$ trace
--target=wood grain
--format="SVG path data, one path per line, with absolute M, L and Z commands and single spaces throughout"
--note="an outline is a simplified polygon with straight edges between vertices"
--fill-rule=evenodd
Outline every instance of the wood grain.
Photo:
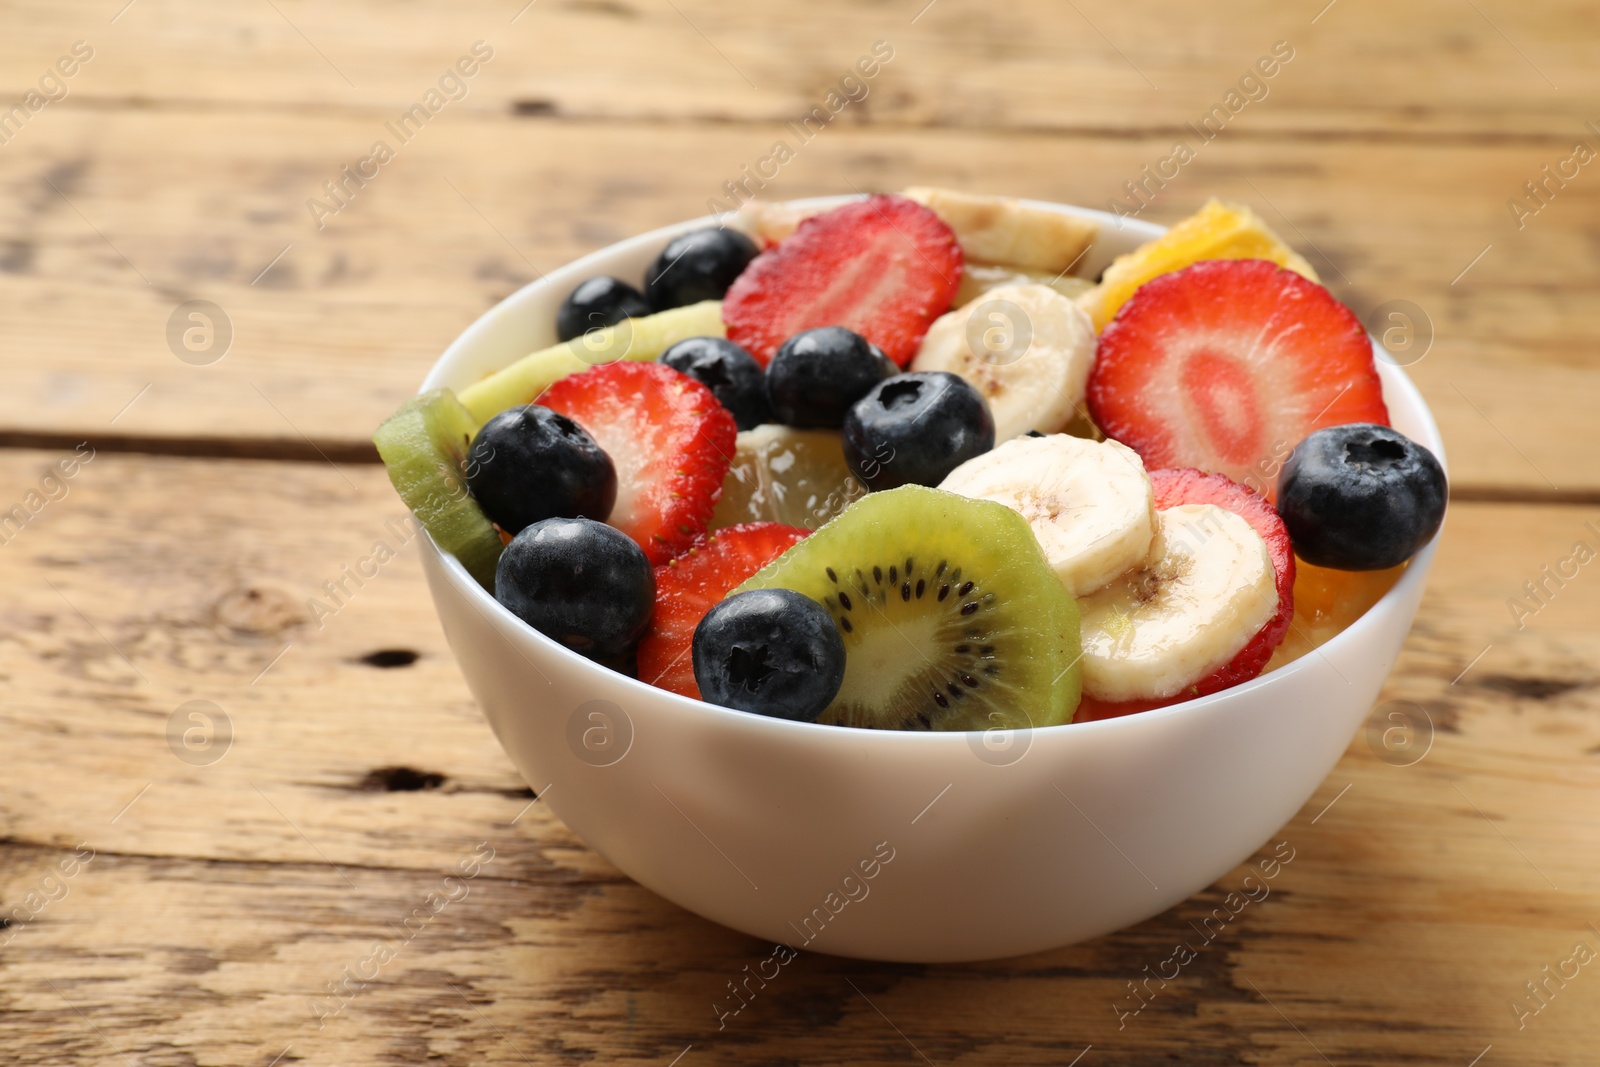
M 497 55 L 456 107 L 497 115 L 518 112 L 583 120 L 780 121 L 811 110 L 878 39 L 891 43 L 896 56 L 871 87 L 859 119 L 901 127 L 1091 131 L 1112 137 L 1196 121 L 1281 39 L 1295 55 L 1237 122 L 1241 130 L 1313 138 L 1479 140 L 1488 136 L 1563 148 L 1593 114 L 1584 107 L 1600 87 L 1588 50 L 1589 9 L 1579 0 L 1522 6 L 1430 0 L 1403 5 L 1354 0 L 1279 3 L 1245 0 L 1203 6 L 1163 0 L 1130 5 L 1022 0 L 1000 9 L 970 0 L 808 4 L 803 18 L 781 8 L 732 0 L 693 0 L 672 5 L 623 0 L 488 0 L 399 8 L 377 0 L 357 0 L 332 9 L 303 0 L 275 0 L 273 5 L 201 5 L 179 0 L 141 0 L 113 25 L 100 0 L 33 0 L 9 5 L 18 29 L 0 41 L 0 70 L 20 90 L 76 39 L 87 39 L 98 51 L 72 88 L 83 98 L 128 107 L 195 105 L 233 112 L 359 110 L 386 117 L 420 96 L 477 39 L 491 43 Z
M 0 427 L 24 442 L 101 434 L 147 439 L 247 439 L 314 457 L 317 449 L 364 452 L 369 432 L 417 383 L 445 345 L 487 307 L 544 270 L 626 235 L 705 211 L 705 200 L 783 132 L 781 127 L 700 128 L 691 139 L 675 126 L 629 123 L 594 126 L 445 114 L 318 232 L 303 202 L 384 130 L 369 118 L 98 110 L 84 108 L 44 114 L 0 158 L 0 231 L 12 258 L 0 320 L 0 344 L 19 354 L 0 399 Z M 1592 246 L 1600 236 L 1600 197 L 1576 185 L 1517 232 L 1503 203 L 1540 159 L 1524 145 L 1394 143 L 1335 153 L 1316 143 L 1218 139 L 1157 198 L 1147 216 L 1170 222 L 1215 194 L 1247 201 L 1309 254 L 1336 293 L 1365 315 L 1396 298 L 1420 305 L 1437 337 L 1414 371 L 1445 431 L 1457 487 L 1597 491 L 1600 478 L 1585 452 L 1570 445 L 1588 434 L 1600 371 L 1591 340 L 1600 330 Z M 1105 139 L 1062 135 L 892 132 L 831 128 L 805 146 L 768 192 L 791 197 L 856 188 L 897 189 L 915 180 L 1102 205 L 1124 179 L 1167 152 L 1171 138 Z M 164 334 L 173 308 L 189 298 L 216 301 L 233 321 L 233 346 L 216 364 L 193 367 L 172 355 Z
M 0 938 L 0 1052 L 14 1064 L 118 1063 L 107 1039 L 138 1064 L 267 1064 L 289 1047 L 283 1061 L 321 1064 L 667 1062 L 690 1045 L 693 1062 L 988 1063 L 1064 1064 L 1090 1043 L 1104 1063 L 1294 1063 L 1357 1062 L 1464 1064 L 1492 1043 L 1499 1063 L 1570 1064 L 1586 1055 L 1600 984 L 1585 970 L 1519 1031 L 1509 1000 L 1590 933 L 1599 895 L 1600 619 L 1585 570 L 1517 631 L 1505 601 L 1585 534 L 1595 508 L 1488 505 L 1456 506 L 1420 619 L 1383 697 L 1421 706 L 1434 724 L 1431 749 L 1412 767 L 1389 766 L 1364 733 L 1305 810 L 1279 835 L 1295 852 L 1265 900 L 1247 907 L 1140 1015 L 1118 1018 L 1135 1004 L 1126 984 L 1163 960 L 1248 872 L 1242 868 L 1168 914 L 1085 946 L 975 967 L 878 966 L 804 955 L 720 1033 L 710 1003 L 771 948 L 705 923 L 632 885 L 532 801 L 473 706 L 434 621 L 414 549 L 405 549 L 318 628 L 306 603 L 371 548 L 400 510 L 377 468 L 97 455 L 0 553 L 0 582 L 10 591 L 0 665 L 9 696 L 0 715 L 11 752 L 0 812 L 0 894 L 10 915 L 81 842 L 95 851 L 58 898 Z M 184 764 L 168 745 L 173 711 L 193 699 L 213 700 L 233 723 L 232 747 L 211 765 Z M 483 841 L 494 856 L 432 920 L 397 929 Z M 14 450 L 0 454 L 0 488 L 21 498 L 60 456 Z M 378 941 L 395 953 L 336 1015 L 325 985 L 372 957 Z

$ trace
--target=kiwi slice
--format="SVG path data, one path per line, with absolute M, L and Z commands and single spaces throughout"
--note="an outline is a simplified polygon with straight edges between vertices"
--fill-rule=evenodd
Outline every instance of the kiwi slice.
M 822 603 L 833 615 L 846 645 L 847 662 L 843 687 L 819 721 L 845 726 L 916 730 L 975 730 L 1053 725 L 1070 721 L 1081 693 L 1079 616 L 1076 602 L 1051 571 L 1025 519 L 1003 505 L 912 484 L 863 497 L 735 590 L 780 587 L 799 591 Z
M 394 487 L 439 548 L 454 555 L 483 587 L 493 591 L 496 565 L 503 546 L 498 533 L 468 491 L 464 471 L 468 448 L 479 426 L 450 389 L 438 389 L 406 401 L 372 436 Z
M 533 353 L 460 391 L 460 402 L 480 423 L 511 406 L 531 403 L 556 380 L 595 366 L 620 360 L 651 361 L 676 342 L 698 336 L 725 337 L 720 301 L 706 301 L 624 321 Z

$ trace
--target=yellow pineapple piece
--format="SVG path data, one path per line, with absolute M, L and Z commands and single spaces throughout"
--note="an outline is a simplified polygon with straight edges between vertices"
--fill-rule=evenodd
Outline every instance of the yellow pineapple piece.
M 1249 207 L 1211 200 L 1198 212 L 1173 226 L 1163 235 L 1118 258 L 1105 270 L 1100 284 L 1079 298 L 1080 305 L 1089 313 L 1097 330 L 1101 332 L 1138 288 L 1158 275 L 1173 272 L 1201 260 L 1254 258 L 1268 260 L 1315 281 L 1321 281 L 1309 263 L 1280 239 Z

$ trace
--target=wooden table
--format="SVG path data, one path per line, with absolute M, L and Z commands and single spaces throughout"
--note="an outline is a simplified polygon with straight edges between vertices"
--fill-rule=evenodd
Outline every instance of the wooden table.
M 1599 393 L 1600 167 L 1572 162 L 1576 141 L 1600 148 L 1594 14 L 1587 3 L 1170 0 L 774 4 L 707 0 L 456 0 L 452 4 L 13 0 L 0 7 L 0 102 L 58 97 L 0 127 L 0 509 L 26 509 L 0 543 L 5 760 L 0 782 L 0 1062 L 25 1065 L 732 1064 L 1571 1064 L 1599 1062 L 1600 963 L 1576 963 L 1574 945 L 1600 948 L 1600 564 L 1567 563 L 1578 540 L 1600 547 Z M 323 614 L 312 610 L 401 515 L 367 435 L 475 315 L 543 271 L 622 236 L 699 213 L 880 41 L 894 57 L 766 189 L 777 198 L 928 183 L 1105 206 L 1283 40 L 1294 55 L 1154 198 L 1143 217 L 1171 222 L 1215 194 L 1251 204 L 1313 259 L 1336 293 L 1366 316 L 1393 299 L 1421 308 L 1432 343 L 1411 369 L 1444 427 L 1455 477 L 1447 534 L 1418 623 L 1368 729 L 1281 837 L 1295 852 L 1267 899 L 1251 906 L 1134 1016 L 1131 987 L 1240 882 L 1242 869 L 1169 913 L 1099 941 L 1025 959 L 970 966 L 885 966 L 807 955 L 720 1032 L 711 1005 L 769 947 L 691 916 L 629 882 L 543 810 L 493 741 L 442 641 L 411 546 Z M 388 128 L 482 40 L 493 53 L 417 134 L 400 144 Z M 195 299 L 221 307 L 232 337 L 196 354 L 168 340 L 174 309 Z M 395 153 L 335 214 L 306 206 L 380 139 Z M 1427 713 L 1408 750 L 1383 733 L 1402 706 Z M 476 855 L 478 875 L 435 913 L 445 874 Z

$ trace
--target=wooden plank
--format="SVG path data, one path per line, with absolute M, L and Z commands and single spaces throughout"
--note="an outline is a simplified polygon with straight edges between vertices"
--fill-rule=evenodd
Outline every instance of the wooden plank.
M 703 212 L 724 181 L 786 134 L 782 127 L 687 127 L 628 123 L 591 126 L 451 115 L 410 144 L 319 233 L 304 202 L 385 131 L 366 117 L 82 109 L 48 113 L 0 156 L 0 237 L 9 271 L 0 324 L 11 386 L 0 395 L 0 428 L 12 441 L 114 438 L 242 440 L 314 457 L 314 449 L 366 455 L 369 430 L 412 390 L 438 352 L 483 309 L 541 271 L 626 235 Z M 1309 254 L 1336 292 L 1368 317 L 1387 300 L 1409 299 L 1425 311 L 1436 339 L 1414 371 L 1445 429 L 1458 488 L 1595 492 L 1600 474 L 1575 442 L 1590 435 L 1592 397 L 1600 394 L 1600 308 L 1587 298 L 1596 274 L 1590 247 L 1600 234 L 1600 197 L 1576 183 L 1518 232 L 1504 203 L 1545 157 L 1524 145 L 1393 143 L 1330 151 L 1325 145 L 1219 138 L 1159 194 L 1145 216 L 1171 222 L 1215 194 L 1247 201 Z M 767 190 L 776 197 L 931 183 L 1103 205 L 1123 181 L 1168 152 L 1171 138 L 1110 139 L 1031 134 L 885 132 L 838 128 L 815 137 Z M 193 367 L 169 351 L 165 330 L 176 306 L 192 298 L 217 302 L 232 320 L 233 346 L 218 363 Z
M 532 5 L 495 0 L 404 7 L 368 0 L 327 8 L 302 0 L 240 6 L 142 0 L 113 24 L 98 0 L 13 3 L 0 59 L 7 90 L 23 91 L 76 39 L 88 40 L 96 56 L 69 88 L 81 98 L 141 107 L 191 103 L 299 111 L 339 108 L 389 116 L 420 97 L 478 39 L 496 48 L 496 57 L 453 108 L 504 114 L 515 109 L 576 119 L 783 121 L 816 107 L 878 40 L 887 42 L 895 54 L 847 120 L 893 125 L 1098 131 L 1114 136 L 1197 121 L 1283 40 L 1294 56 L 1240 111 L 1237 128 L 1255 134 L 1544 139 L 1564 148 L 1586 120 L 1600 81 L 1587 52 L 1593 28 L 1582 0 L 1519 7 L 1501 2 L 1464 5 L 1438 0 L 1383 7 L 1369 0 L 1284 5 L 1255 0 L 1200 6 L 1169 0 L 1132 5 L 1024 0 L 1000 10 L 955 0 L 866 6 L 831 0 L 796 8 L 718 0 L 663 5 L 623 0 L 576 0 Z
M 287 1063 L 661 1063 L 752 1062 L 1065 1064 L 1091 1043 L 1100 1062 L 1267 1063 L 1360 1062 L 1464 1065 L 1493 1044 L 1483 1063 L 1569 1064 L 1587 1056 L 1600 986 L 1586 967 L 1519 1023 L 1509 1003 L 1583 941 L 1600 948 L 1592 902 L 1600 891 L 1599 759 L 1600 616 L 1585 567 L 1518 621 L 1506 602 L 1593 534 L 1594 507 L 1457 505 L 1416 627 L 1383 697 L 1421 706 L 1435 725 L 1426 754 L 1411 767 L 1382 760 L 1383 711 L 1281 837 L 1295 853 L 1271 889 L 1206 943 L 1195 929 L 1249 873 L 1243 867 L 1171 912 L 1098 942 L 1015 961 L 960 967 L 878 966 L 803 955 L 720 1032 L 710 1005 L 772 949 L 684 914 L 624 879 L 530 800 L 472 705 L 433 619 L 414 549 L 403 549 L 318 628 L 306 604 L 365 554 L 399 508 L 377 468 L 119 456 L 99 453 L 0 552 L 0 584 L 8 590 L 0 664 L 8 695 L 0 713 L 9 758 L 0 816 L 0 914 L 25 916 L 0 934 L 0 1059 L 21 1064 L 121 1062 L 217 1065 Z M 215 701 L 232 721 L 234 742 L 215 763 L 181 761 L 168 744 L 174 710 L 193 699 Z M 0 452 L 4 499 L 24 499 L 61 454 Z M 1187 938 L 1198 956 L 1135 1016 L 1130 989 Z M 366 967 L 380 941 L 395 953 L 336 1015 L 325 985 Z M 441 880 L 485 842 L 495 855 L 464 883 Z M 456 896 L 430 920 L 403 924 L 433 893 Z M 63 878 L 60 865 L 82 842 L 95 854 Z

